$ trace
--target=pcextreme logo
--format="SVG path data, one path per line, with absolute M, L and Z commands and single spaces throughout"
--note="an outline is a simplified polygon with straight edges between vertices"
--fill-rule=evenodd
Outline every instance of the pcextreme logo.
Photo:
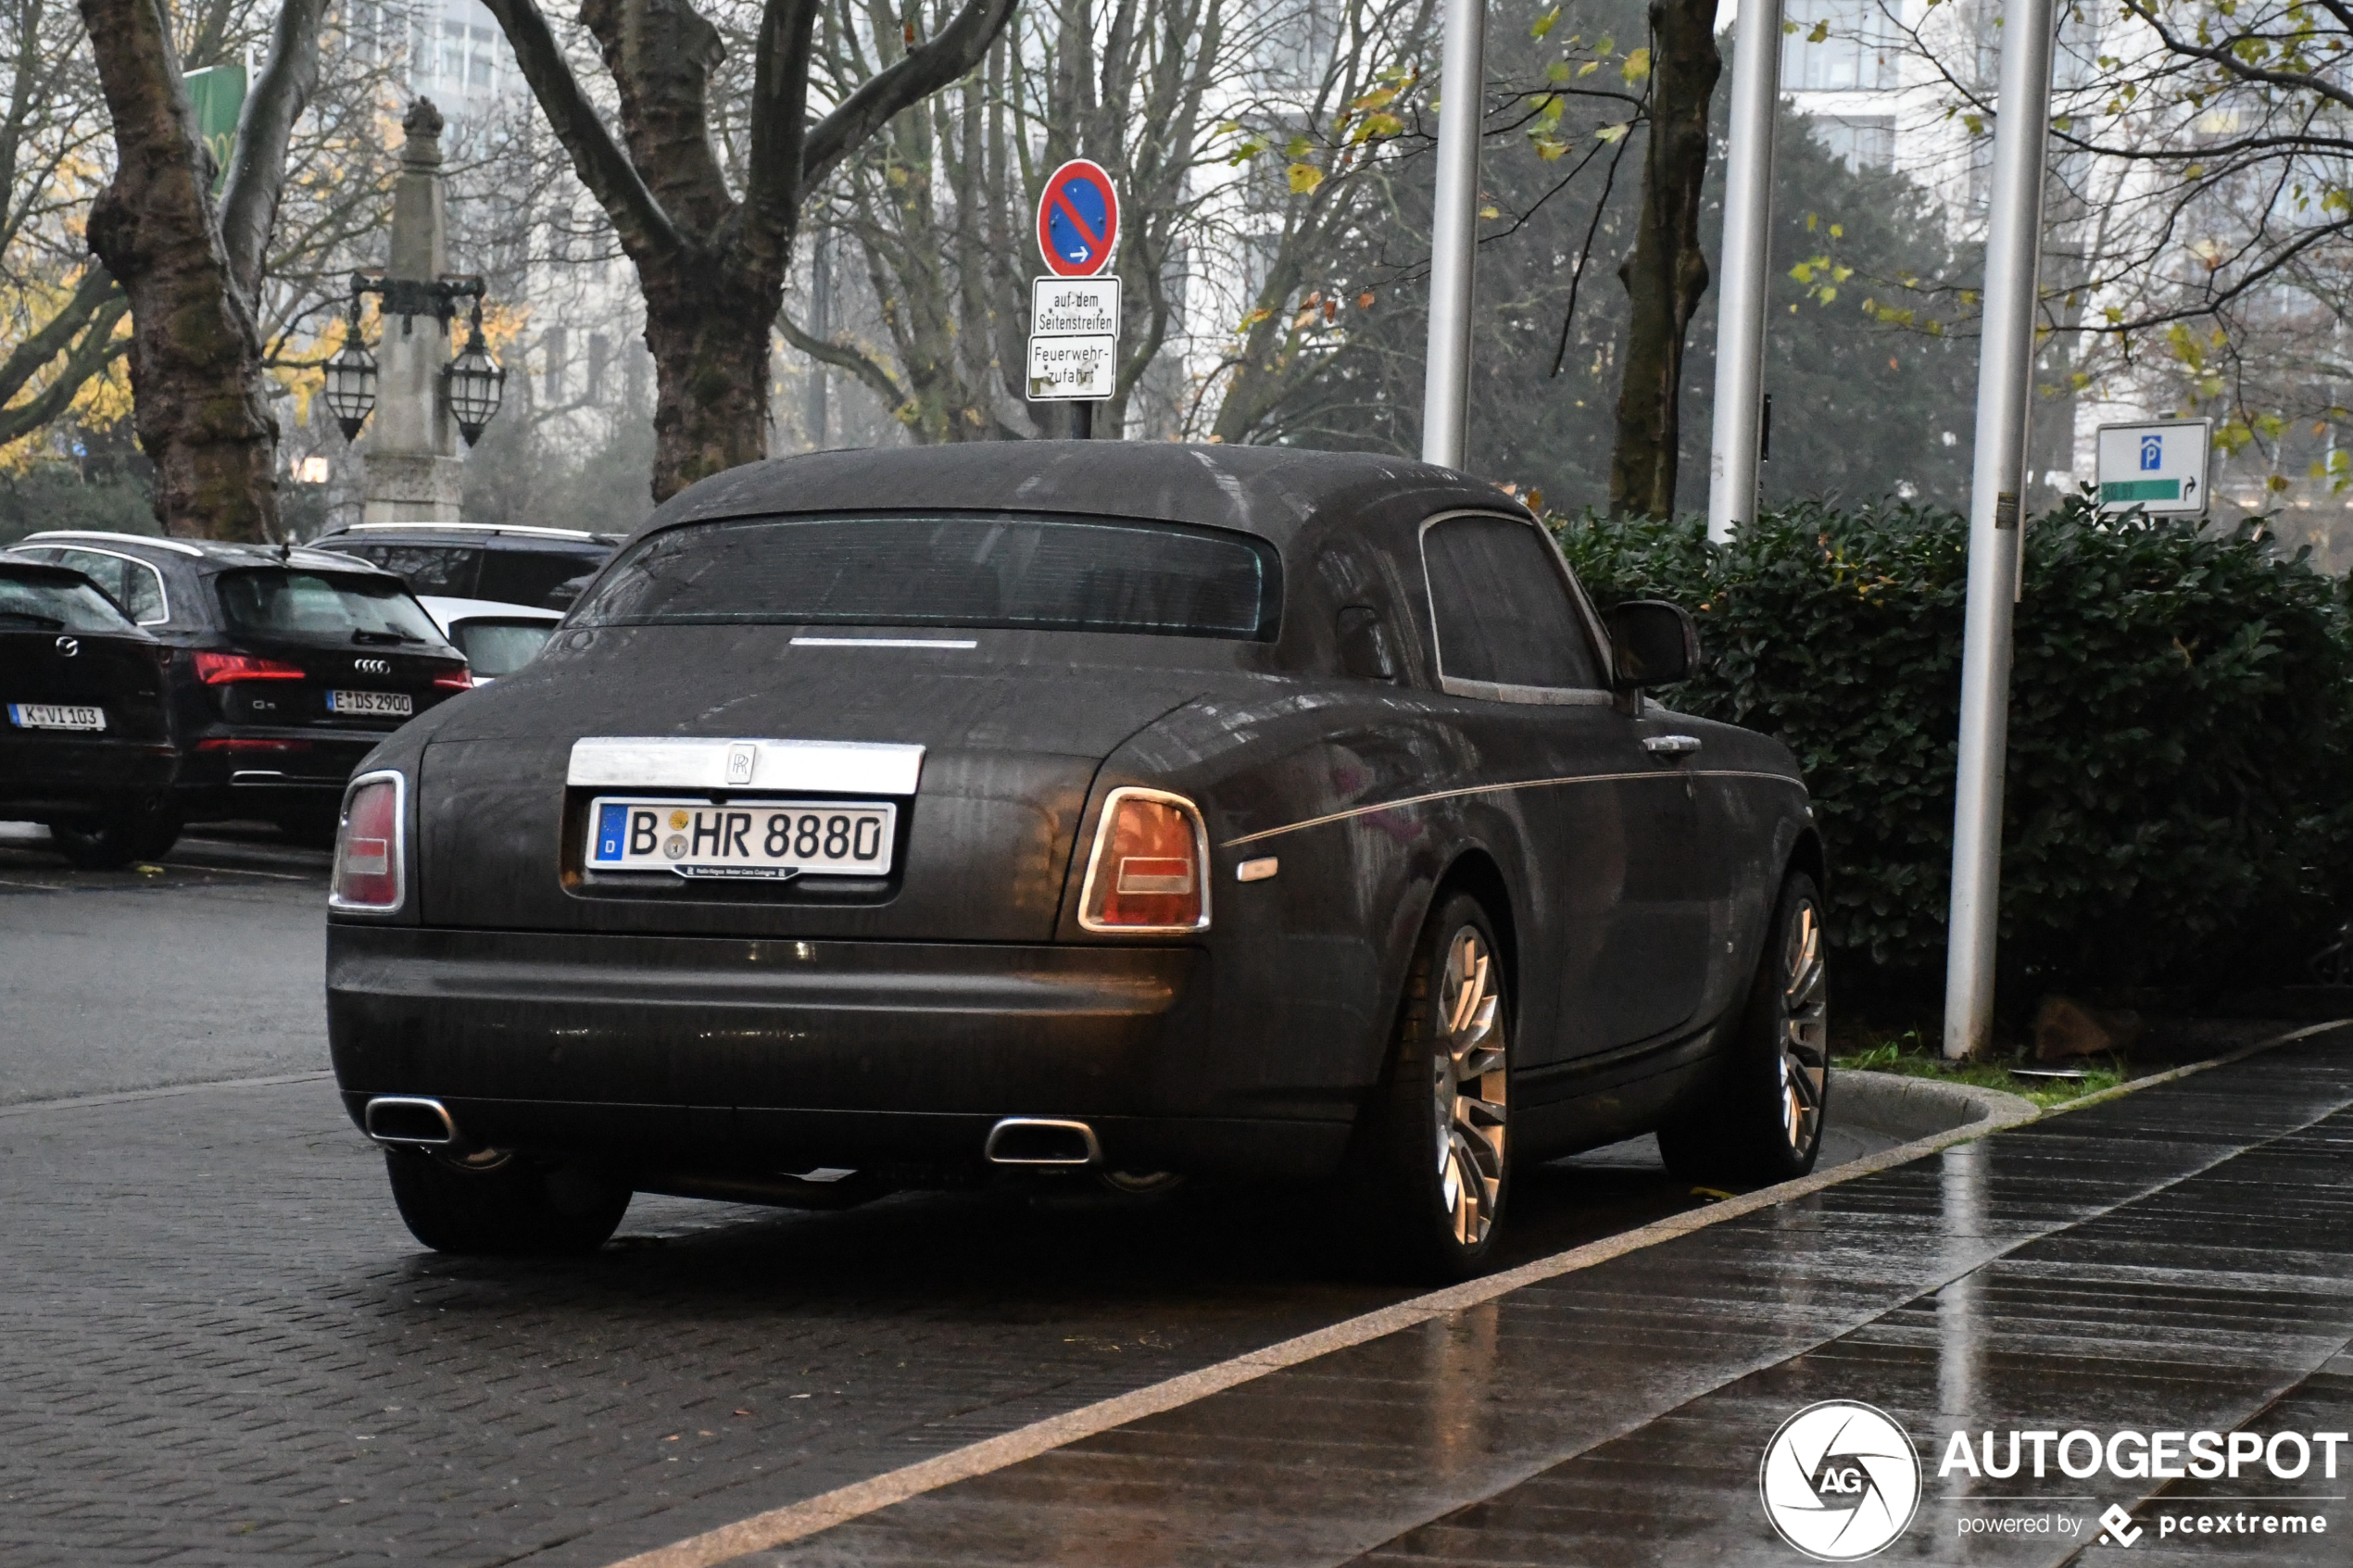
M 1768 1518 L 1787 1544 L 1816 1560 L 1844 1562 L 1873 1557 L 1895 1540 L 1910 1524 L 1921 1495 L 1921 1470 L 1914 1444 L 1901 1426 L 1877 1408 L 1853 1401 L 1829 1400 L 1806 1407 L 1783 1423 L 1767 1446 L 1759 1474 L 1760 1496 Z

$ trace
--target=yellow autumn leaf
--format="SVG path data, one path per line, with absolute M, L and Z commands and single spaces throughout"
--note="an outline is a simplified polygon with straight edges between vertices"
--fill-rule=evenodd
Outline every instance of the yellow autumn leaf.
M 1626 57 L 1620 69 L 1623 79 L 1629 83 L 1642 80 L 1651 72 L 1651 51 L 1647 46 L 1632 50 Z
M 1314 165 L 1302 162 L 1295 162 L 1290 165 L 1287 172 L 1290 191 L 1295 194 L 1309 194 L 1317 189 L 1325 179 L 1324 171 Z
M 1531 144 L 1542 161 L 1555 161 L 1568 150 L 1568 144 L 1556 138 L 1538 137 Z
M 1579 67 L 1576 73 L 1577 77 L 1580 79 L 1598 70 L 1600 63 L 1598 60 L 1589 60 Z
M 1615 143 L 1626 135 L 1629 127 L 1629 122 L 1602 126 L 1596 132 L 1597 137 L 1605 143 Z
M 1500 217 L 1500 208 L 1491 204 L 1479 207 L 1478 213 L 1478 217 L 1483 220 L 1494 220 Z
M 1557 6 L 1537 19 L 1531 27 L 1529 36 L 1533 39 L 1541 40 L 1546 36 L 1558 21 L 1562 13 L 1562 7 Z

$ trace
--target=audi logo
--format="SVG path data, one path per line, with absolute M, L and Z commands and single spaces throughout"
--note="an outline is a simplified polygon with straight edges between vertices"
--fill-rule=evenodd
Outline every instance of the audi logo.
M 77 656 L 81 646 L 77 638 L 70 636 L 58 636 L 56 641 L 55 646 L 58 656 L 65 658 L 72 658 Z
M 393 671 L 389 659 L 370 658 L 355 659 L 354 667 L 357 671 L 363 673 L 388 675 Z

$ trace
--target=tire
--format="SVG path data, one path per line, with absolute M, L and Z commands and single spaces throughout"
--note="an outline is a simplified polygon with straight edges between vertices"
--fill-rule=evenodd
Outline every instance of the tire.
M 123 807 L 94 822 L 56 822 L 49 824 L 53 844 L 74 865 L 82 869 L 101 870 L 119 869 L 132 862 L 160 858 L 176 841 L 182 827 L 178 818 L 167 809 L 140 809 Z
M 1694 1109 L 1659 1130 L 1658 1141 L 1668 1170 L 1680 1178 L 1756 1187 L 1809 1174 L 1818 1160 L 1831 1090 L 1827 1026 L 1828 985 L 1819 896 L 1811 876 L 1795 872 L 1783 885 L 1739 1030 L 1705 1098 Z
M 632 1190 L 575 1164 L 549 1164 L 522 1154 L 491 1154 L 461 1160 L 422 1149 L 386 1148 L 386 1165 L 395 1201 L 407 1226 L 418 1241 L 438 1252 L 458 1255 L 584 1254 L 598 1248 L 617 1228 L 632 1199 Z
M 1359 1128 L 1348 1199 L 1362 1261 L 1382 1275 L 1450 1282 L 1475 1275 L 1491 1253 L 1507 1207 L 1511 1173 L 1507 1137 L 1512 1013 L 1506 975 L 1491 922 L 1475 898 L 1458 894 L 1442 899 L 1417 941 L 1394 1035 L 1388 1072 Z

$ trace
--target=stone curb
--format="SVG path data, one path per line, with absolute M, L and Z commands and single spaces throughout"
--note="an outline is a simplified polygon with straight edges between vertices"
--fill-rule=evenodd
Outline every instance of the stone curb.
M 2035 1119 L 2043 1110 L 2025 1097 L 1994 1089 L 1879 1072 L 1834 1073 L 1831 1098 L 1831 1119 L 1907 1141 L 1983 1123 L 1987 1132 Z

